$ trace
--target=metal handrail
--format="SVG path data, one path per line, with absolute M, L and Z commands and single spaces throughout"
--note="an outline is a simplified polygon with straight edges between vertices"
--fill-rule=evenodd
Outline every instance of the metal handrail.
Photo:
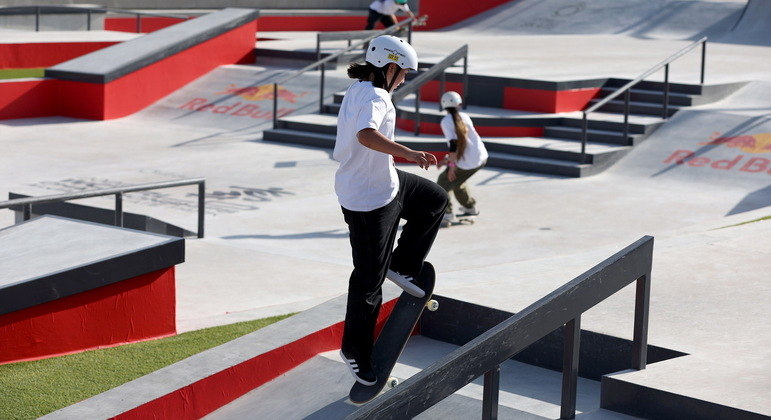
M 603 106 L 623 93 L 625 93 L 624 129 L 623 133 L 624 145 L 628 139 L 629 127 L 628 116 L 629 118 L 630 89 L 643 80 L 663 67 L 665 70 L 664 95 L 662 113 L 662 119 L 668 119 L 669 85 L 669 64 L 694 49 L 700 44 L 702 45 L 700 76 L 700 84 L 704 85 L 705 75 L 706 45 L 708 37 L 705 36 L 683 48 L 669 57 L 615 91 L 590 107 L 583 111 L 582 131 L 581 164 L 585 163 L 588 123 L 587 115 Z
M 0 15 L 19 14 L 26 14 L 25 11 L 29 10 L 30 12 L 34 10 L 35 18 L 35 32 L 39 31 L 40 25 L 40 15 L 42 10 L 55 11 L 81 11 L 87 13 L 87 30 L 91 31 L 91 14 L 95 12 L 98 13 L 110 13 L 136 15 L 136 32 L 141 33 L 141 16 L 164 17 L 185 20 L 189 19 L 188 16 L 169 14 L 165 14 L 131 11 L 123 9 L 99 7 L 87 7 L 60 5 L 42 6 L 19 6 L 0 8 Z
M 417 19 L 411 17 L 407 19 L 383 30 L 374 33 L 374 34 L 335 53 L 317 61 L 301 69 L 296 71 L 284 78 L 273 83 L 273 129 L 277 128 L 277 112 L 278 86 L 287 82 L 299 76 L 308 71 L 320 66 L 321 70 L 321 77 L 319 103 L 319 113 L 323 110 L 324 81 L 325 77 L 325 64 L 335 59 L 352 50 L 360 47 L 368 43 L 373 39 L 379 36 L 391 33 L 397 31 L 406 25 L 412 26 L 413 22 L 425 20 L 425 16 Z
M 427 82 L 434 79 L 437 75 L 441 73 L 439 92 L 440 96 L 444 92 L 445 86 L 445 70 L 462 58 L 463 62 L 463 106 L 466 107 L 465 95 L 468 90 L 468 44 L 461 47 L 395 91 L 392 95 L 392 101 L 395 105 L 402 100 L 408 95 L 414 92 L 416 96 L 415 99 L 415 119 L 414 134 L 419 135 L 421 121 L 420 114 L 420 88 Z
M 122 199 L 124 193 L 143 191 L 198 184 L 198 230 L 197 234 L 198 238 L 204 238 L 205 190 L 205 178 L 192 178 L 178 180 L 152 183 L 88 191 L 76 193 L 70 193 L 14 199 L 0 202 L 0 209 L 9 208 L 19 206 L 23 206 L 23 220 L 30 220 L 32 212 L 32 205 L 36 205 L 41 204 L 110 195 L 115 195 L 115 226 L 123 226 L 123 212 Z
M 317 33 L 316 54 L 316 60 L 321 60 L 321 43 L 329 41 L 347 41 L 349 48 L 351 45 L 351 41 L 357 39 L 362 39 L 374 34 L 377 30 L 360 30 L 356 31 L 335 31 L 319 32 Z M 407 37 L 408 43 L 412 43 L 412 23 L 408 27 L 408 32 Z M 417 18 L 414 22 L 414 24 L 419 24 L 424 23 L 427 18 L 425 15 Z
M 575 417 L 581 314 L 636 281 L 636 292 L 631 365 L 633 369 L 641 370 L 647 366 L 647 345 L 651 273 L 653 249 L 653 237 L 645 236 L 574 279 L 461 347 L 351 414 L 345 419 L 412 418 L 449 396 L 480 376 L 485 375 L 482 409 L 484 419 L 497 419 L 500 365 L 535 342 L 559 328 L 563 328 L 563 375 L 560 419 L 570 419 Z

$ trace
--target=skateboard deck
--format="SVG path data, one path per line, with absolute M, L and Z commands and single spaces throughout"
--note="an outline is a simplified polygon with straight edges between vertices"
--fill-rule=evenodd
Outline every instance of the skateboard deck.
M 429 262 L 424 262 L 422 269 L 415 282 L 419 287 L 425 291 L 425 295 L 421 298 L 414 297 L 406 292 L 402 293 L 374 344 L 372 359 L 373 368 L 378 379 L 376 385 L 368 386 L 356 382 L 350 390 L 349 397 L 352 402 L 359 404 L 367 402 L 376 397 L 389 381 L 389 377 L 416 324 L 423 310 L 431 299 L 435 281 L 435 269 Z

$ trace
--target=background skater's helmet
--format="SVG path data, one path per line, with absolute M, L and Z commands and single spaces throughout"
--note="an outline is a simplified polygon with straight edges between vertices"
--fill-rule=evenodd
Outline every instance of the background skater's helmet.
M 395 0 L 395 3 L 398 4 L 402 5 L 407 4 L 408 0 Z
M 403 69 L 410 69 L 417 70 L 418 66 L 418 61 L 417 54 L 412 46 L 398 37 L 388 35 L 384 35 L 374 39 L 370 43 L 365 57 L 365 61 L 379 68 L 383 67 L 390 63 L 394 63 Z
M 444 108 L 455 108 L 459 107 L 462 103 L 462 99 L 460 95 L 453 91 L 448 91 L 443 94 L 441 98 L 441 106 L 444 110 Z

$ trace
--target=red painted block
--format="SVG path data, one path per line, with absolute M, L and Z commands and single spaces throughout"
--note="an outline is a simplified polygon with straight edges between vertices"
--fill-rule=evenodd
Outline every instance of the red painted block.
M 439 102 L 441 97 L 444 92 L 439 92 L 441 84 L 439 80 L 436 80 L 425 83 L 420 89 L 421 101 Z M 447 81 L 445 84 L 445 91 L 454 91 L 458 93 L 462 96 L 464 95 L 463 83 L 459 82 L 451 82 Z
M 544 127 L 496 126 L 488 126 L 482 125 L 485 121 L 478 121 L 474 123 L 478 134 L 482 137 L 538 137 L 543 136 Z M 443 135 L 440 124 L 429 122 L 420 122 L 420 134 L 428 134 Z M 415 121 L 411 119 L 397 118 L 397 127 L 407 131 L 414 132 Z
M 576 111 L 584 109 L 591 100 L 599 94 L 600 88 L 593 88 L 577 89 L 561 91 L 534 89 L 529 89 L 510 87 L 504 87 L 504 93 L 503 108 L 510 109 L 535 112 L 551 113 Z
M 58 90 L 57 81 L 49 79 L 37 79 L 20 81 L 14 80 L 0 81 L 0 120 L 22 118 L 31 118 L 58 115 L 58 110 L 57 94 Z
M 176 334 L 175 266 L 167 268 L 18 311 L 0 316 L 0 364 L 33 360 L 164 337 Z

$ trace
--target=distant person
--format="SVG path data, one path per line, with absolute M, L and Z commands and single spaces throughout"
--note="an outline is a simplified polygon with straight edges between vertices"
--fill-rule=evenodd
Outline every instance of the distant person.
M 409 8 L 406 0 L 374 0 L 369 7 L 369 13 L 365 30 L 373 30 L 378 20 L 387 28 L 398 23 L 395 14 L 400 10 L 408 14 L 411 18 L 415 19 L 415 16 Z
M 476 201 L 471 195 L 466 181 L 486 164 L 488 153 L 468 114 L 460 111 L 462 99 L 458 92 L 448 91 L 441 96 L 441 105 L 448 113 L 441 121 L 441 129 L 448 142 L 450 152 L 438 166 L 447 165 L 447 169 L 439 175 L 437 183 L 448 192 L 452 191 L 460 205 L 458 217 L 477 216 L 479 212 L 476 207 Z M 443 227 L 449 226 L 456 220 L 453 212 L 452 203 L 448 202 L 442 222 Z
M 340 164 L 335 176 L 335 189 L 342 212 L 349 229 L 354 269 L 349 280 L 346 315 L 340 354 L 358 382 L 365 385 L 374 385 L 377 381 L 371 362 L 376 321 L 382 304 L 382 284 L 387 278 L 412 295 L 421 297 L 426 294 L 414 282 L 435 239 L 448 201 L 447 193 L 433 181 L 395 168 L 393 155 L 414 162 L 424 169 L 437 164 L 437 158 L 430 153 L 414 150 L 394 142 L 396 114 L 390 93 L 404 82 L 407 71 L 418 69 L 417 53 L 408 43 L 394 36 L 384 35 L 374 39 L 367 50 L 364 64 L 352 63 L 348 69 L 348 76 L 356 80 L 346 91 L 338 116 L 336 140 L 332 158 Z M 406 220 L 395 248 L 400 219 Z

